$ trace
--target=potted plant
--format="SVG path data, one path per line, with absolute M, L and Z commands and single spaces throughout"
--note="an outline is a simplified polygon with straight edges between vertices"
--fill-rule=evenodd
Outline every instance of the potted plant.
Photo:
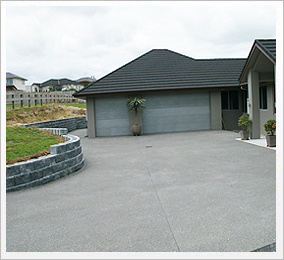
M 134 136 L 139 136 L 141 133 L 141 125 L 138 125 L 138 120 L 137 116 L 138 114 L 138 110 L 143 111 L 143 110 L 145 106 L 145 101 L 147 100 L 136 97 L 133 99 L 128 99 L 126 104 L 127 108 L 128 106 L 129 112 L 133 110 L 135 111 L 135 125 L 131 126 L 132 132 Z
M 276 137 L 275 133 L 276 129 L 276 121 L 273 119 L 269 119 L 264 125 L 265 130 L 267 134 L 266 137 L 267 146 L 270 147 L 276 147 Z
M 241 136 L 241 140 L 248 140 L 249 138 L 249 126 L 250 126 L 252 122 L 253 121 L 249 119 L 248 115 L 244 113 L 239 119 L 238 122 L 238 126 L 240 126 L 243 130 L 240 131 Z

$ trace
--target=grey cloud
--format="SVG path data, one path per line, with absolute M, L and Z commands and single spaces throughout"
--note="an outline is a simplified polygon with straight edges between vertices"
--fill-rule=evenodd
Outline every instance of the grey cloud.
M 36 81 L 40 82 L 50 78 L 63 77 L 76 78 L 93 75 L 97 78 L 101 77 L 153 48 L 167 48 L 195 58 L 246 57 L 255 38 L 275 38 L 275 7 L 252 6 L 244 7 L 245 3 L 238 7 L 230 7 L 221 4 L 216 6 L 190 4 L 167 6 L 114 6 L 116 5 L 87 7 L 8 7 L 6 16 L 7 52 L 7 70 L 28 78 L 30 84 Z

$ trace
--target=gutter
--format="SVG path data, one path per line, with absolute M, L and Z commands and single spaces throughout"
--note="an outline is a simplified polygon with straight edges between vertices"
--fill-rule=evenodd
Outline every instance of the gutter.
M 122 93 L 142 92 L 153 91 L 165 91 L 178 90 L 197 89 L 214 89 L 219 88 L 240 87 L 240 85 L 235 84 L 233 85 L 226 85 L 222 86 L 218 85 L 214 86 L 194 87 L 196 86 L 190 87 L 180 87 L 172 88 L 174 87 L 168 88 L 157 88 L 140 89 L 128 90 L 106 90 L 98 92 L 86 93 L 80 95 L 78 92 L 78 94 L 74 93 L 73 96 L 79 98 L 83 98 L 83 97 L 99 95 L 103 94 Z

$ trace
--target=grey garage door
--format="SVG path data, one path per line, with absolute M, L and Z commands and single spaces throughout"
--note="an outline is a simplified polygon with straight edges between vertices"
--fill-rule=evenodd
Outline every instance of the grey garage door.
M 111 96 L 107 96 L 95 97 L 95 118 L 96 132 L 96 136 L 107 136 L 126 135 L 131 135 L 130 129 L 129 114 L 127 109 L 126 104 L 127 97 L 123 95 L 119 95 Z
M 143 133 L 154 133 L 173 132 L 195 130 L 205 130 L 210 129 L 210 119 L 209 96 L 209 92 L 205 90 L 198 91 L 194 90 L 189 90 L 185 91 L 180 91 L 160 92 L 142 95 L 146 100 L 146 106 L 143 112 Z

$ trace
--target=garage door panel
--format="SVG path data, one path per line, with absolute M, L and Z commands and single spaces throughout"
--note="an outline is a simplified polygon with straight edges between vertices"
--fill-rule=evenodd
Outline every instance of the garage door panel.
M 145 109 L 144 114 L 144 115 L 154 117 L 160 117 L 164 115 L 167 117 L 176 116 L 178 115 L 183 116 L 208 114 L 209 112 L 209 108 L 207 107 L 199 107 L 196 109 L 191 108 L 193 107 L 187 108 L 189 107 L 181 107 L 179 108 L 167 108 L 157 109 L 153 109 L 146 111 Z
M 95 102 L 95 111 L 96 117 L 95 121 L 96 127 L 96 136 L 109 136 L 126 135 L 130 135 L 130 125 L 129 114 L 127 109 L 126 104 L 127 97 L 123 95 L 116 95 L 114 96 L 96 97 Z
M 206 107 L 208 106 L 209 98 L 208 94 L 204 93 L 194 93 L 190 96 L 189 94 L 184 92 L 184 94 L 170 93 L 172 94 L 160 94 L 160 96 L 155 95 L 151 96 L 150 95 L 145 96 L 146 101 L 146 105 L 148 109 L 165 108 L 182 108 L 190 106 L 191 107 L 200 107 L 204 106 Z
M 174 116 L 170 117 L 164 116 L 154 117 L 150 119 L 152 120 L 148 120 L 147 125 L 143 124 L 144 133 L 152 133 L 173 132 L 185 131 L 194 130 L 205 130 L 209 129 L 207 123 L 203 123 L 208 121 L 208 117 L 207 114 L 202 114 L 198 115 L 194 115 L 188 116 L 187 117 L 186 119 L 184 116 Z
M 173 132 L 195 130 L 201 130 L 210 129 L 209 91 L 183 90 L 178 91 L 152 92 L 144 93 L 141 96 L 146 99 L 146 107 L 142 114 L 143 122 L 143 133 L 154 133 Z M 126 106 L 127 95 L 118 94 L 111 96 L 101 96 L 95 98 L 96 134 L 98 136 L 131 135 L 129 113 Z
M 146 107 L 143 113 L 143 129 L 144 133 L 152 133 L 173 132 L 195 130 L 201 130 L 210 129 L 210 120 L 209 97 L 209 91 L 173 91 L 173 92 L 154 94 L 145 96 L 146 102 Z

